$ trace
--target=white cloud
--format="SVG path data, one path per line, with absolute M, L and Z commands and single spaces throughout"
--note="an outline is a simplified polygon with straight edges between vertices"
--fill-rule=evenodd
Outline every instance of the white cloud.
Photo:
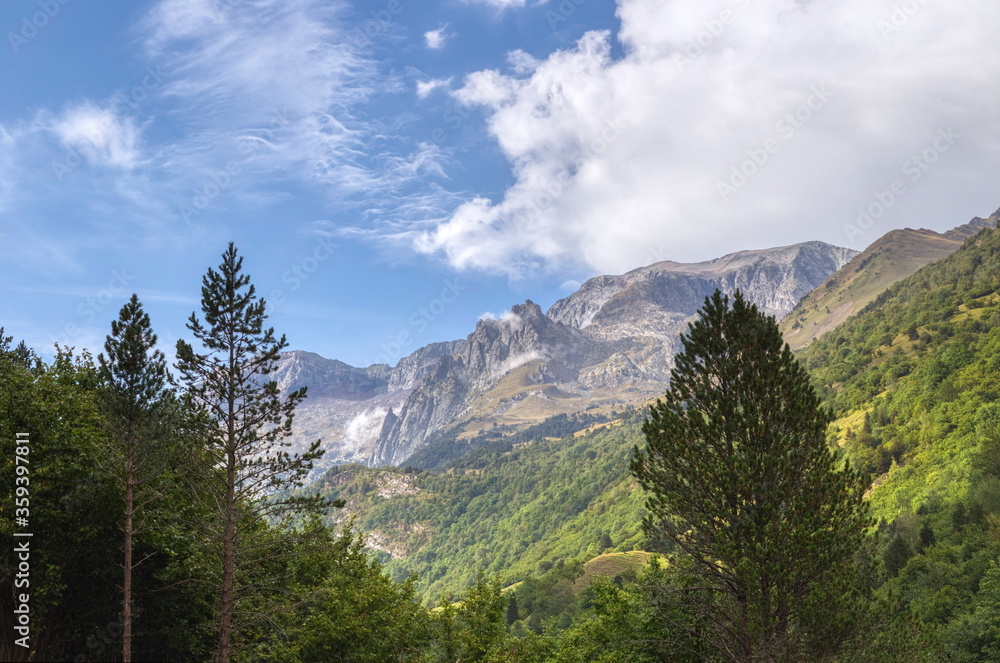
M 510 163 L 514 180 L 500 198 L 472 197 L 457 207 L 448 219 L 416 235 L 413 246 L 425 253 L 442 255 L 458 269 L 477 269 L 522 276 L 538 269 L 614 273 L 662 259 L 697 260 L 739 249 L 815 239 L 863 247 L 891 228 L 905 225 L 946 227 L 995 208 L 1000 167 L 996 98 L 1000 98 L 1000 46 L 991 27 L 1000 22 L 1000 6 L 980 0 L 921 5 L 913 15 L 894 16 L 892 6 L 856 0 L 828 3 L 673 0 L 618 0 L 624 56 L 613 58 L 610 33 L 589 32 L 574 46 L 535 64 L 519 54 L 509 57 L 515 76 L 489 70 L 471 73 L 453 96 L 464 104 L 485 108 L 489 131 Z M 870 205 L 898 179 L 906 188 L 869 232 L 852 237 L 844 227 L 858 218 L 858 208 Z M 960 137 L 925 170 L 906 172 L 906 160 L 933 147 L 939 131 L 950 128 Z M 743 182 L 733 167 L 758 172 Z
M 498 314 L 488 311 L 484 312 L 478 316 L 478 320 L 491 321 L 510 324 L 520 321 L 520 316 L 508 309 L 506 309 Z
M 508 53 L 507 60 L 508 64 L 515 73 L 523 75 L 533 73 L 541 63 L 540 61 L 521 49 L 517 49 Z
M 432 79 L 425 81 L 418 81 L 416 85 L 417 95 L 419 99 L 425 99 L 432 94 L 435 90 L 442 89 L 447 90 L 450 85 L 452 78 L 448 78 L 446 79 Z
M 130 169 L 136 166 L 140 159 L 138 143 L 140 133 L 132 117 L 123 117 L 116 109 L 100 107 L 89 100 L 68 108 L 59 118 L 52 120 L 51 129 L 65 148 L 79 151 L 93 164 L 108 166 L 124 169 Z
M 364 411 L 354 416 L 347 424 L 344 429 L 344 443 L 351 448 L 359 448 L 376 440 L 380 432 L 387 410 L 383 408 L 377 408 Z
M 249 186 L 258 174 L 271 182 L 289 177 L 319 184 L 334 197 L 374 197 L 390 193 L 417 176 L 438 171 L 440 154 L 433 146 L 409 143 L 401 135 L 406 116 L 390 127 L 362 115 L 356 109 L 378 95 L 403 90 L 401 82 L 379 74 L 376 63 L 365 54 L 369 41 L 342 18 L 345 3 L 316 0 L 262 0 L 230 6 L 209 0 L 162 0 L 143 23 L 144 41 L 150 60 L 164 60 L 171 76 L 162 93 L 178 105 L 174 116 L 191 139 L 174 147 L 168 163 L 175 171 L 217 168 L 235 157 L 252 173 L 243 189 L 260 189 Z
M 429 49 L 435 50 L 443 48 L 446 40 L 450 35 L 446 31 L 447 25 L 444 25 L 437 29 L 425 32 L 424 34 L 426 46 Z
M 496 377 L 503 376 L 519 367 L 536 360 L 545 360 L 548 358 L 543 352 L 537 351 L 533 351 L 509 357 L 500 365 L 496 372 Z

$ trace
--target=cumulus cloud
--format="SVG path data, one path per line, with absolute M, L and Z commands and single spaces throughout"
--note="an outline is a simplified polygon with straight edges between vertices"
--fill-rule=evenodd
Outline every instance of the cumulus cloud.
M 517 49 L 508 53 L 507 58 L 508 64 L 516 74 L 529 74 L 534 72 L 538 68 L 540 61 L 521 49 Z
M 443 48 L 446 40 L 449 36 L 446 32 L 446 25 L 434 30 L 428 31 L 424 33 L 426 47 L 429 49 L 435 50 Z
M 996 101 L 1000 96 L 1000 46 L 991 27 L 1000 22 L 1000 6 L 980 0 L 921 5 L 913 12 L 862 0 L 828 3 L 673 0 L 618 0 L 618 37 L 625 54 L 613 57 L 610 32 L 588 32 L 575 45 L 536 62 L 515 51 L 509 58 L 514 74 L 489 69 L 469 74 L 454 98 L 486 112 L 488 130 L 509 162 L 514 180 L 499 198 L 470 197 L 434 228 L 420 232 L 413 243 L 417 251 L 444 256 L 455 268 L 487 270 L 518 277 L 540 270 L 615 273 L 663 259 L 699 260 L 737 249 L 816 239 L 862 248 L 892 227 L 929 225 L 941 228 L 965 220 L 955 213 L 985 213 L 996 207 L 1000 138 Z M 906 190 L 879 208 L 876 204 L 898 179 Z M 879 211 L 859 226 L 860 210 Z

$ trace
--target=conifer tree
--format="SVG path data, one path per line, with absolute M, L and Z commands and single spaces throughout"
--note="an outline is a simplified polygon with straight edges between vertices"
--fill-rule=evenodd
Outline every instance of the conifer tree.
M 855 556 L 865 547 L 870 518 L 862 498 L 865 486 L 859 475 L 848 467 L 840 469 L 824 437 L 831 416 L 820 404 L 807 375 L 784 344 L 776 323 L 737 293 L 731 300 L 717 291 L 705 301 L 699 318 L 682 338 L 683 352 L 677 356 L 668 393 L 652 407 L 643 428 L 647 448 L 636 450 L 631 469 L 648 495 L 644 528 L 651 539 L 664 538 L 679 552 L 670 568 L 677 576 L 676 590 L 689 619 L 671 624 L 715 650 L 722 659 L 735 662 L 827 660 L 858 626 L 864 572 Z M 692 633 L 690 623 L 704 624 Z
M 112 333 L 105 339 L 105 353 L 98 356 L 99 393 L 110 435 L 111 460 L 105 468 L 125 490 L 122 531 L 124 536 L 122 627 L 123 662 L 131 661 L 132 650 L 133 600 L 132 578 L 134 569 L 142 562 L 133 561 L 133 544 L 135 536 L 142 530 L 142 511 L 156 496 L 155 490 L 145 490 L 157 473 L 156 450 L 152 449 L 168 398 L 166 387 L 166 363 L 164 355 L 155 349 L 157 338 L 151 328 L 150 321 L 137 296 L 133 294 L 130 300 L 120 311 L 119 318 L 111 323 Z
M 204 323 L 193 312 L 187 326 L 205 352 L 198 352 L 184 340 L 177 341 L 177 368 L 186 387 L 186 399 L 205 414 L 199 433 L 215 460 L 211 478 L 218 521 L 207 528 L 218 544 L 221 565 L 219 588 L 220 596 L 217 661 L 227 663 L 233 654 L 234 618 L 244 593 L 243 573 L 273 555 L 274 548 L 254 541 L 252 533 L 267 525 L 267 518 L 320 508 L 324 503 L 318 498 L 273 497 L 278 491 L 300 485 L 321 453 L 318 440 L 302 453 L 288 452 L 294 409 L 307 396 L 305 387 L 283 397 L 276 383 L 267 377 L 276 369 L 281 350 L 288 346 L 285 337 L 276 338 L 273 328 L 265 328 L 265 300 L 258 298 L 248 276 L 242 273 L 242 259 L 230 242 L 218 271 L 211 268 L 203 278 L 201 306 Z

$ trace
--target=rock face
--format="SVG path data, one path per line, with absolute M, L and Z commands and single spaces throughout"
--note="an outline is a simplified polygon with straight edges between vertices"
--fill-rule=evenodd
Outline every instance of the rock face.
M 744 251 L 699 264 L 661 262 L 617 276 L 602 276 L 588 280 L 577 292 L 557 302 L 546 312 L 529 300 L 498 319 L 483 319 L 465 340 L 427 345 L 393 366 L 380 365 L 357 368 L 307 352 L 286 352 L 276 378 L 283 390 L 308 385 L 309 397 L 296 414 L 296 438 L 303 444 L 322 436 L 327 453 L 322 466 L 351 460 L 374 465 L 402 464 L 438 429 L 473 416 L 486 421 L 529 398 L 581 408 L 612 393 L 619 401 L 642 401 L 661 390 L 679 346 L 678 338 L 704 301 L 717 288 L 728 294 L 738 289 L 768 313 L 779 317 L 790 311 L 798 301 L 854 257 L 857 252 L 817 241 L 769 250 Z
M 547 313 L 552 319 L 580 329 L 594 325 L 628 333 L 640 330 L 662 336 L 664 331 L 657 321 L 644 317 L 647 313 L 691 316 L 716 288 L 730 294 L 738 289 L 770 315 L 780 316 L 790 311 L 803 296 L 849 261 L 858 252 L 818 242 L 808 242 L 791 246 L 765 250 L 739 252 L 703 263 L 685 264 L 668 261 L 656 263 L 618 276 L 603 276 L 588 280 L 577 292 L 555 303 Z

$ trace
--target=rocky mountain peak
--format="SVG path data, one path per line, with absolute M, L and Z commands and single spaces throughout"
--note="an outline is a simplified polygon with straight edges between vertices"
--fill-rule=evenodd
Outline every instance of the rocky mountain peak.
M 660 336 L 664 320 L 656 313 L 668 312 L 686 317 L 694 315 L 706 297 L 717 288 L 728 294 L 739 289 L 766 312 L 779 317 L 790 311 L 797 301 L 856 255 L 856 251 L 819 242 L 805 243 L 771 249 L 742 251 L 704 262 L 687 264 L 665 260 L 618 276 L 601 276 L 588 280 L 578 291 L 554 304 L 548 311 L 549 318 L 580 330 L 592 325 L 617 327 L 622 324 Z
M 532 299 L 516 305 L 499 317 L 481 319 L 466 339 L 422 347 L 392 367 L 384 365 L 356 368 L 309 353 L 290 354 L 282 368 L 286 386 L 309 383 L 311 396 L 297 422 L 306 422 L 329 443 L 341 444 L 331 461 L 358 460 L 375 465 L 404 463 L 435 431 L 467 421 L 517 421 L 522 410 L 529 421 L 539 413 L 583 409 L 593 402 L 642 402 L 663 387 L 679 344 L 678 337 L 708 296 L 717 288 L 729 294 L 739 289 L 770 314 L 785 314 L 802 297 L 853 257 L 857 252 L 819 242 L 809 242 L 786 247 L 733 253 L 714 260 L 691 264 L 663 261 L 619 275 L 598 276 L 587 281 L 578 291 L 554 304 L 546 313 Z

